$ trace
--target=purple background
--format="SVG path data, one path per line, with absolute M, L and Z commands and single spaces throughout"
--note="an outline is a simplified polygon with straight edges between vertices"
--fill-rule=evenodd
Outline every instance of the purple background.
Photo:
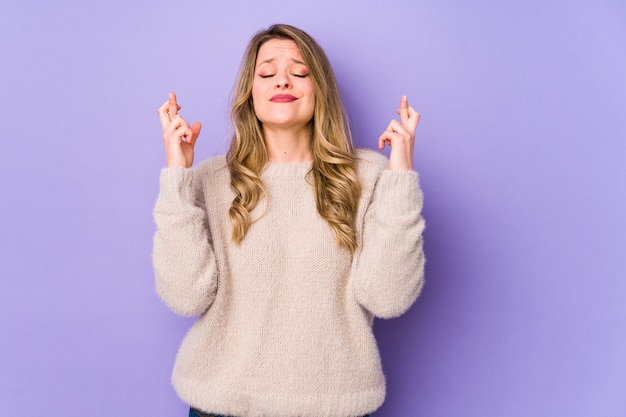
M 418 129 L 415 160 L 425 194 L 427 285 L 416 305 L 403 318 L 375 323 L 388 381 L 388 398 L 375 417 L 626 416 L 626 3 L 622 1 L 509 1 L 493 0 L 365 1 L 265 2 L 47 1 L 1 0 L 0 5 L 1 142 L 0 199 L 0 416 L 183 416 L 187 412 L 169 385 L 170 371 L 178 345 L 192 321 L 172 314 L 155 295 L 151 265 L 152 211 L 164 158 L 156 109 L 175 90 L 187 119 L 205 124 L 198 143 L 197 160 L 224 152 L 229 139 L 228 104 L 232 84 L 245 46 L 254 31 L 277 21 L 298 25 L 318 39 L 333 61 L 360 146 L 373 148 L 404 93 L 423 116 Z

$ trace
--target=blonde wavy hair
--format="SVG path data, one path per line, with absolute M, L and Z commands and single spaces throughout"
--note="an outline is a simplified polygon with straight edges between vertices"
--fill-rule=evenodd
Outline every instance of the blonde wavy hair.
M 237 244 L 241 243 L 253 221 L 250 213 L 262 199 L 269 197 L 260 176 L 268 160 L 262 125 L 254 111 L 252 92 L 256 60 L 260 47 L 269 40 L 285 39 L 294 41 L 302 55 L 314 86 L 315 102 L 311 133 L 311 149 L 313 160 L 309 174 L 315 191 L 316 205 L 319 215 L 328 222 L 338 245 L 354 252 L 357 246 L 357 238 L 354 224 L 361 185 L 356 172 L 356 159 L 346 114 L 341 102 L 334 72 L 326 55 L 317 42 L 304 31 L 289 25 L 277 24 L 257 33 L 248 44 L 240 68 L 234 90 L 231 116 L 234 132 L 229 150 L 226 156 L 231 178 L 231 187 L 235 195 L 229 213 L 232 226 L 232 238 Z

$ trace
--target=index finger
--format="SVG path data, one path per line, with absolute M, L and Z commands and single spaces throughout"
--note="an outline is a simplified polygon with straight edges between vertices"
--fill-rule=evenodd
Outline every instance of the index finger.
M 174 92 L 170 92 L 169 96 L 168 105 L 168 112 L 171 120 L 176 114 L 177 116 L 177 114 L 179 107 L 176 100 L 176 96 Z
M 404 124 L 409 118 L 409 109 L 408 100 L 406 95 L 403 95 L 400 101 L 400 108 L 399 112 L 400 114 L 401 120 Z

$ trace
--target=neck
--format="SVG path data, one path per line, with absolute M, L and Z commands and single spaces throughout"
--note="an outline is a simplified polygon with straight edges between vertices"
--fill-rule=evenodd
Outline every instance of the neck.
M 264 135 L 269 161 L 277 163 L 299 163 L 312 160 L 311 145 L 311 129 L 308 124 L 305 128 L 296 130 L 280 130 L 264 127 Z

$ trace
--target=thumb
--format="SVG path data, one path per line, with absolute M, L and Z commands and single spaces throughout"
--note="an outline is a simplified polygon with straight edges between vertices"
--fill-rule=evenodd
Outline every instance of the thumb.
M 202 125 L 198 122 L 194 122 L 192 126 L 191 125 L 191 130 L 192 134 L 190 139 L 190 143 L 192 146 L 196 144 L 195 143 L 200 133 Z

